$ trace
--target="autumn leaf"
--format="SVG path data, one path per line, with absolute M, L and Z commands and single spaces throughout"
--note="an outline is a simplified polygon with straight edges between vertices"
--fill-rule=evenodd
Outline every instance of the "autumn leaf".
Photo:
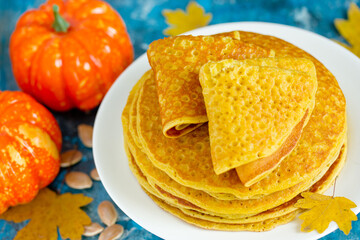
M 168 28 L 164 30 L 164 34 L 174 36 L 191 30 L 197 28 L 202 27 L 208 25 L 212 18 L 212 14 L 208 13 L 208 14 L 205 13 L 204 8 L 195 2 L 190 2 L 186 8 L 186 12 L 180 9 L 172 10 L 164 10 L 162 14 L 165 18 L 166 22 L 169 26 Z
M 27 204 L 14 207 L 10 209 L 2 215 L 0 215 L 0 218 L 9 221 L 17 223 L 30 219 L 29 223 L 17 233 L 14 240 L 36 240 L 40 239 L 53 240 L 58 240 L 57 228 L 59 228 L 60 235 L 63 239 L 80 240 L 83 232 L 84 232 L 84 225 L 89 225 L 91 220 L 84 211 L 79 208 L 90 203 L 92 199 L 82 194 L 75 194 L 67 193 L 59 195 L 47 188 L 45 188 L 39 192 L 38 196 L 34 200 Z
M 301 194 L 304 198 L 297 201 L 295 207 L 306 209 L 310 209 L 299 216 L 300 219 L 305 220 L 301 226 L 301 231 L 305 232 L 309 232 L 315 229 L 320 233 L 327 229 L 330 222 L 335 221 L 340 229 L 347 235 L 350 231 L 352 227 L 351 225 L 351 221 L 357 221 L 357 216 L 349 209 L 356 207 L 356 204 L 344 197 L 333 197 L 311 192 L 304 192 Z
M 347 41 L 350 45 L 351 46 L 341 43 L 340 44 L 352 52 L 359 57 L 360 57 L 360 10 L 358 6 L 354 3 L 351 3 L 349 8 L 348 11 L 348 20 L 340 19 L 336 19 L 335 22 L 335 26 L 339 32 Z

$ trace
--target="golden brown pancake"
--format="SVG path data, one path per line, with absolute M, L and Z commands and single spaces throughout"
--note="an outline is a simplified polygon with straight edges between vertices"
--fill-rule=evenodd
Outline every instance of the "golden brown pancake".
M 207 62 L 230 58 L 237 59 L 256 58 L 273 56 L 275 53 L 268 48 L 262 48 L 250 43 L 244 43 L 237 39 L 238 32 L 212 36 L 178 36 L 161 39 L 151 43 L 147 52 L 149 62 L 154 72 L 157 82 L 158 100 L 160 104 L 160 112 L 164 135 L 172 138 L 181 136 L 191 131 L 207 121 L 207 117 L 200 84 L 198 79 L 198 75 L 200 67 Z
M 295 217 L 297 210 L 292 208 L 292 203 L 297 198 L 299 193 L 305 191 L 312 186 L 318 185 L 318 189 L 324 190 L 331 182 L 331 176 L 334 176 L 334 166 L 339 166 L 338 162 L 344 154 L 344 150 L 339 153 L 346 138 L 345 100 L 335 78 L 315 59 L 303 51 L 281 40 L 272 37 L 243 32 L 242 40 L 256 39 L 262 46 L 273 45 L 284 58 L 288 54 L 293 54 L 297 57 L 309 57 L 316 67 L 319 83 L 315 106 L 307 125 L 303 129 L 300 140 L 293 151 L 267 176 L 250 187 L 245 187 L 239 180 L 235 170 L 231 170 L 223 174 L 216 175 L 212 166 L 210 150 L 210 140 L 206 123 L 191 132 L 178 138 L 168 138 L 163 135 L 163 128 L 161 120 L 156 81 L 150 70 L 135 87 L 130 95 L 122 117 L 124 128 L 124 134 L 130 167 L 142 186 L 159 206 L 187 222 L 203 228 L 235 231 L 240 230 L 261 231 L 268 230 L 280 224 L 286 223 Z M 223 200 L 227 198 L 232 200 Z
M 280 162 L 295 146 L 301 134 L 303 128 L 308 119 L 303 117 L 307 111 L 310 116 L 313 109 L 317 84 L 315 68 L 311 60 L 303 58 L 269 58 L 238 61 L 230 59 L 216 62 L 210 62 L 202 66 L 199 74 L 209 121 L 209 128 L 211 152 L 215 172 L 219 174 L 262 158 L 262 162 L 269 162 L 269 156 L 279 151 L 272 159 L 272 164 L 261 164 L 272 167 L 267 169 L 257 169 L 259 174 L 250 179 L 243 178 L 243 182 L 247 187 L 264 177 L 276 167 Z M 292 130 L 303 120 L 297 132 Z M 288 139 L 291 134 L 295 135 L 292 139 Z M 290 144 L 284 144 L 288 140 Z M 305 69 L 299 72 L 298 69 Z
M 309 119 L 313 109 L 314 105 L 312 105 L 309 110 L 308 115 L 305 120 L 302 127 L 297 125 L 297 131 L 292 130 L 291 139 L 290 135 L 284 144 L 274 153 L 270 156 L 263 159 L 259 159 L 259 162 L 255 162 L 243 165 L 240 167 L 236 168 L 238 174 L 242 182 L 245 186 L 249 187 L 254 183 L 262 179 L 278 165 L 293 149 L 296 145 L 300 137 L 303 128 L 307 123 Z M 242 60 L 245 62 L 253 65 L 257 65 L 282 68 L 290 70 L 294 70 L 298 71 L 307 72 L 314 78 L 316 78 L 316 70 L 312 62 L 305 59 L 299 58 L 291 58 L 293 57 L 281 58 L 277 57 L 275 58 L 253 59 Z M 232 196 L 224 196 L 230 199 Z M 306 117 L 304 115 L 303 119 Z
M 217 175 L 213 169 L 210 151 L 209 136 L 207 125 L 203 125 L 191 132 L 179 138 L 168 138 L 163 135 L 160 117 L 156 113 L 160 111 L 157 99 L 156 84 L 154 78 L 149 78 L 144 84 L 140 91 L 137 106 L 137 135 L 142 149 L 154 166 L 160 169 L 177 182 L 184 186 L 209 192 L 232 194 L 241 199 L 258 198 L 258 195 L 265 195 L 291 187 L 303 181 L 308 181 L 321 172 L 332 161 L 342 145 L 345 134 L 345 104 L 339 109 L 332 101 L 339 103 L 344 100 L 341 91 L 336 82 L 329 81 L 324 85 L 319 87 L 325 90 L 318 90 L 324 95 L 319 97 L 316 102 L 326 106 L 316 106 L 298 144 L 291 154 L 282 161 L 277 168 L 265 178 L 250 187 L 245 187 L 240 181 L 235 170 L 231 170 L 223 174 Z M 326 116 L 331 108 L 335 108 L 334 114 L 339 121 L 333 122 L 331 118 L 324 118 L 332 123 L 328 125 L 322 116 Z M 331 88 L 333 83 L 338 91 L 333 92 L 332 98 L 328 98 L 327 88 Z M 310 120 L 315 117 L 316 121 Z M 318 149 L 321 144 L 321 151 Z
M 309 119 L 315 104 L 315 100 L 312 106 L 308 109 L 308 113 L 306 117 L 304 116 L 302 120 L 306 120 L 302 123 L 298 123 L 291 133 L 291 134 L 287 139 L 276 152 L 269 156 L 265 158 L 260 159 L 255 162 L 247 164 L 241 166 L 236 168 L 237 173 L 241 180 L 244 185 L 248 187 L 265 177 L 293 150 L 297 143 L 300 138 L 303 128 L 307 123 Z M 270 58 L 266 59 L 254 59 L 256 60 L 249 59 L 245 61 L 248 63 L 255 64 L 260 62 L 262 66 L 277 67 L 285 69 L 293 70 L 297 71 L 308 72 L 315 80 L 316 76 L 316 69 L 311 61 L 305 61 L 301 58 L 275 58 L 273 59 Z M 317 80 L 316 83 L 317 86 Z
M 163 190 L 159 186 L 154 185 L 153 189 L 146 181 L 148 181 L 136 164 L 136 162 L 132 154 L 128 150 L 129 156 L 129 165 L 134 174 L 138 179 L 141 185 L 148 191 L 158 197 L 162 198 L 170 205 L 180 208 L 180 210 L 186 213 L 190 213 L 192 216 L 197 214 L 202 216 L 199 218 L 212 219 L 212 220 L 217 219 L 220 221 L 230 223 L 244 223 L 265 220 L 271 217 L 277 217 L 295 210 L 292 205 L 297 201 L 298 197 L 273 209 L 268 210 L 265 212 L 252 217 L 249 215 L 245 215 L 241 216 L 232 214 L 228 215 L 219 214 L 212 212 L 207 212 L 183 199 L 175 196 Z M 338 174 L 344 163 L 346 154 L 346 148 L 344 148 L 335 162 L 321 179 L 316 184 L 311 187 L 311 191 L 321 192 L 324 191 Z M 128 136 L 129 132 L 127 131 L 129 122 L 124 116 L 123 120 L 126 139 L 133 143 L 131 136 Z M 139 158 L 147 157 L 136 149 L 134 151 L 136 156 Z M 124 111 L 124 115 L 129 112 L 129 105 L 127 105 Z M 142 164 L 142 160 L 140 158 L 140 164 Z M 130 113 L 128 118 L 132 117 Z M 131 96 L 128 100 L 131 101 Z M 142 168 L 146 171 L 148 169 Z M 144 183 L 144 178 L 145 179 L 145 186 Z
M 292 198 L 302 191 L 308 188 L 321 177 L 325 173 L 327 168 L 336 160 L 339 151 L 336 151 L 334 156 L 329 160 L 328 167 L 325 167 L 312 178 L 296 185 L 291 188 L 268 195 L 261 198 L 245 200 L 224 201 L 220 201 L 207 194 L 206 192 L 201 191 L 181 185 L 169 177 L 166 173 L 155 167 L 149 159 L 147 155 L 138 148 L 130 136 L 129 139 L 128 144 L 135 158 L 137 164 L 151 184 L 156 185 L 175 196 L 188 201 L 210 212 L 215 212 L 223 214 L 241 214 L 245 215 L 254 214 L 275 207 Z M 155 81 L 149 74 L 149 78 L 145 80 L 141 90 L 148 88 L 149 91 L 156 91 L 155 86 L 147 85 L 150 80 Z M 138 102 L 141 98 L 141 92 L 138 96 Z M 338 145 L 340 150 L 342 143 Z M 133 122 L 131 123 L 134 125 L 137 123 Z M 131 106 L 135 107 L 135 103 Z

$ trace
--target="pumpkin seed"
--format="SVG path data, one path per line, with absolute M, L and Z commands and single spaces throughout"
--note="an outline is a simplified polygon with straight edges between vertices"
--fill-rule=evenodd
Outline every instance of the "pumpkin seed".
M 113 204 L 109 201 L 104 201 L 100 203 L 98 207 L 98 214 L 103 223 L 109 226 L 113 225 L 116 221 L 118 216 L 118 214 Z
M 67 173 L 65 177 L 65 181 L 68 186 L 75 189 L 84 189 L 92 187 L 92 181 L 88 175 L 82 172 L 73 171 L 68 173 Z
M 79 125 L 78 126 L 78 135 L 80 139 L 84 146 L 91 148 L 92 146 L 93 131 L 93 127 L 89 125 L 85 124 L 81 124 Z
M 89 237 L 94 236 L 100 233 L 104 230 L 104 226 L 103 228 L 99 223 L 94 222 L 89 225 L 85 226 L 84 227 L 84 233 L 81 235 Z
M 100 181 L 100 179 L 96 168 L 95 167 L 92 171 L 91 169 L 90 175 L 93 180 Z
M 124 231 L 123 225 L 115 224 L 105 228 L 105 230 L 100 234 L 99 239 L 100 240 L 112 240 L 119 239 L 122 235 Z
M 83 155 L 82 154 L 79 150 L 73 149 L 71 150 L 65 151 L 65 152 L 61 154 L 61 159 L 60 166 L 63 167 L 68 167 L 74 165 L 79 162 L 82 158 Z

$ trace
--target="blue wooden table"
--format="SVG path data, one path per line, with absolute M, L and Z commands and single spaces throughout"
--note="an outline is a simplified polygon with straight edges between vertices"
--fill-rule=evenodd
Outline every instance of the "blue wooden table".
M 295 26 L 312 31 L 332 39 L 343 40 L 334 27 L 333 23 L 335 18 L 346 18 L 346 11 L 349 6 L 350 0 L 236 0 L 198 0 L 197 2 L 204 7 L 206 12 L 212 13 L 213 17 L 210 24 L 243 21 L 257 21 L 272 22 Z M 162 9 L 174 9 L 178 8 L 185 9 L 189 1 L 185 0 L 174 1 L 168 0 L 107 0 L 111 5 L 118 11 L 126 23 L 135 51 L 136 58 L 145 52 L 149 44 L 154 40 L 164 37 L 163 31 L 167 26 L 162 13 Z M 10 36 L 20 15 L 26 10 L 37 7 L 45 0 L 0 0 L 0 90 L 19 90 L 12 74 L 8 48 Z M 97 109 L 87 113 L 74 110 L 63 113 L 53 112 L 60 125 L 63 136 L 63 151 L 77 147 L 84 155 L 80 163 L 74 166 L 69 170 L 78 170 L 89 173 L 94 167 L 92 149 L 84 147 L 77 136 L 77 124 L 84 123 L 93 125 Z M 68 187 L 63 182 L 64 176 L 69 169 L 63 169 L 49 188 L 61 193 L 67 192 L 82 193 L 93 198 L 93 202 L 84 209 L 93 221 L 100 222 L 96 209 L 100 201 L 111 200 L 100 181 L 94 183 L 93 187 L 87 190 L 75 190 Z M 121 210 L 117 209 L 119 213 L 118 223 L 124 225 L 125 233 L 121 239 L 143 239 L 150 240 L 158 238 L 142 228 L 124 214 Z M 27 222 L 16 224 L 0 220 L 0 239 L 12 239 L 18 230 L 22 228 Z M 353 228 L 348 237 L 338 230 L 323 238 L 327 240 L 338 239 L 360 239 L 360 221 L 353 222 Z M 83 239 L 97 239 L 96 236 Z M 359 6 L 359 0 L 355 1 Z

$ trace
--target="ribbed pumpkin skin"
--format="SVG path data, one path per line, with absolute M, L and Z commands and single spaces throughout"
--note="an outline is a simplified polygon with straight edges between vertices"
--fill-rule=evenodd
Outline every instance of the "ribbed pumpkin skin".
M 60 158 L 59 153 L 61 149 L 62 139 L 61 132 L 56 120 L 46 108 L 37 102 L 30 96 L 22 92 L 0 91 L 0 214 L 7 210 L 8 207 L 29 202 L 35 197 L 40 189 L 45 187 L 50 184 L 59 172 L 60 164 Z
M 49 0 L 37 9 L 25 12 L 19 19 L 10 40 L 10 55 L 14 76 L 19 86 L 22 90 L 50 108 L 59 111 L 64 111 L 74 108 L 89 110 L 99 105 L 104 96 L 112 84 L 120 74 L 132 61 L 134 56 L 132 45 L 121 16 L 108 4 L 99 0 Z M 60 14 L 70 25 L 66 32 L 56 32 L 53 27 L 54 18 L 53 5 L 58 5 Z

